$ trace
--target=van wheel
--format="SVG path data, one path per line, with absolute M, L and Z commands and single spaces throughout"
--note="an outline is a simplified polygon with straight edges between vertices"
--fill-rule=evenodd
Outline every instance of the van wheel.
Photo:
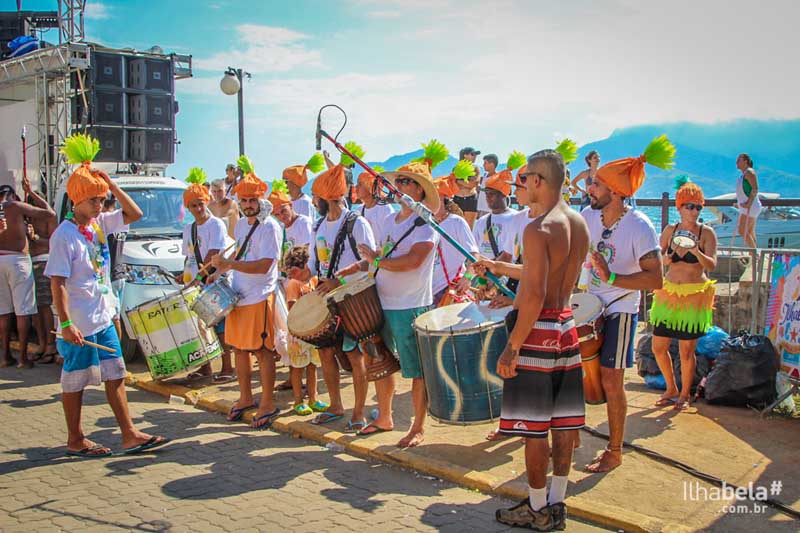
M 129 339 L 126 329 L 123 323 L 122 328 L 121 348 L 122 346 L 123 357 L 126 363 L 130 363 L 135 361 L 141 357 L 141 350 L 136 339 Z

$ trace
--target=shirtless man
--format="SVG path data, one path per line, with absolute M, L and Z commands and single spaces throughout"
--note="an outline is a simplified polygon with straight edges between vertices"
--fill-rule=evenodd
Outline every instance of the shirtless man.
M 219 179 L 211 182 L 210 191 L 212 199 L 207 206 L 214 216 L 222 220 L 226 225 L 228 235 L 233 239 L 233 230 L 240 216 L 238 207 L 235 201 L 225 195 L 225 180 Z
M 578 337 L 569 301 L 589 246 L 589 231 L 583 218 L 561 201 L 561 188 L 566 173 L 562 156 L 553 150 L 543 150 L 529 157 L 526 174 L 529 201 L 542 207 L 543 214 L 532 220 L 524 230 L 523 263 L 519 290 L 514 305 L 517 315 L 507 346 L 497 364 L 498 375 L 504 379 L 500 433 L 525 437 L 525 458 L 530 497 L 513 507 L 496 511 L 496 519 L 506 525 L 525 527 L 538 531 L 564 529 L 566 516 L 565 496 L 575 437 L 584 423 L 585 411 Z M 547 495 L 547 475 L 549 459 L 548 433 L 552 433 L 553 478 Z
M 49 255 L 49 239 L 59 223 L 54 212 L 53 216 L 42 219 L 32 219 L 31 224 L 34 231 L 34 237 L 30 239 L 30 255 L 32 259 L 36 301 L 38 314 L 34 316 L 33 325 L 37 335 L 40 351 L 33 359 L 37 362 L 48 364 L 53 363 L 59 358 L 56 348 L 56 340 L 55 335 L 51 333 L 54 329 L 54 319 L 51 307 L 53 302 L 49 278 L 44 275 L 44 271 Z M 23 182 L 23 188 L 31 205 L 41 209 L 49 209 L 47 202 L 40 196 L 31 190 L 29 182 L 26 178 Z
M 31 323 L 31 316 L 36 314 L 33 269 L 28 247 L 27 223 L 26 218 L 31 221 L 42 221 L 55 217 L 55 212 L 45 203 L 45 207 L 36 207 L 21 201 L 11 186 L 5 185 L 0 188 L 0 210 L 5 220 L 5 230 L 0 233 L 0 342 L 3 352 L 0 368 L 11 366 L 15 361 L 10 353 L 10 337 L 11 313 L 15 314 L 20 347 L 20 358 L 17 368 L 31 368 L 34 363 L 28 359 L 27 352 L 28 336 Z M 24 180 L 23 187 L 26 193 L 31 192 L 29 181 Z

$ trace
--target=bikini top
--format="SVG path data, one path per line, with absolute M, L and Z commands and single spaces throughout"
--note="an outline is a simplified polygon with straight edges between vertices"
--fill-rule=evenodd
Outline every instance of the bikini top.
M 672 239 L 678 227 L 679 223 L 676 223 L 670 238 L 670 245 L 667 250 L 667 254 L 671 256 L 672 263 L 684 262 L 692 264 L 696 264 L 700 262 L 697 257 L 692 253 L 688 252 L 682 257 L 675 253 L 671 246 Z M 699 243 L 703 228 L 701 224 L 699 233 L 697 236 Z M 702 252 L 704 252 L 704 250 L 701 246 L 697 248 Z

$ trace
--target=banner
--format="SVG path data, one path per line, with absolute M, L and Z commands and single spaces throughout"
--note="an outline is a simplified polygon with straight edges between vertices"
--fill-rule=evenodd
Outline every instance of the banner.
M 773 343 L 781 358 L 781 370 L 796 379 L 800 379 L 800 255 L 784 254 L 776 254 L 773 259 L 770 290 L 766 315 L 765 333 Z

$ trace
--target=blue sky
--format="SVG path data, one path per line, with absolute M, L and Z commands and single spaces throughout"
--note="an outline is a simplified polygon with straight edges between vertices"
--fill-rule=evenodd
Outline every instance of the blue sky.
M 182 179 L 192 165 L 204 167 L 210 177 L 221 177 L 225 164 L 238 156 L 236 98 L 222 94 L 218 83 L 226 66 L 242 67 L 254 77 L 244 85 L 246 153 L 254 160 L 258 174 L 268 180 L 278 176 L 284 167 L 304 162 L 314 151 L 314 128 L 318 108 L 332 102 L 347 110 L 349 122 L 342 138 L 356 140 L 366 148 L 368 161 L 418 149 L 420 143 L 438 137 L 454 152 L 466 144 L 505 157 L 513 149 L 532 152 L 568 135 L 581 144 L 606 137 L 616 128 L 636 124 L 685 120 L 711 122 L 740 118 L 800 118 L 800 75 L 793 66 L 799 2 L 775 0 L 766 7 L 743 1 L 696 1 L 646 2 L 623 0 L 558 2 L 538 0 L 303 0 L 281 1 L 227 0 L 88 0 L 86 28 L 88 40 L 112 46 L 145 49 L 157 44 L 166 51 L 193 54 L 195 78 L 177 82 L 179 147 L 170 173 Z M 23 9 L 56 9 L 56 0 L 22 1 Z M 333 112 L 323 116 L 323 127 L 330 132 L 338 130 L 341 118 Z

